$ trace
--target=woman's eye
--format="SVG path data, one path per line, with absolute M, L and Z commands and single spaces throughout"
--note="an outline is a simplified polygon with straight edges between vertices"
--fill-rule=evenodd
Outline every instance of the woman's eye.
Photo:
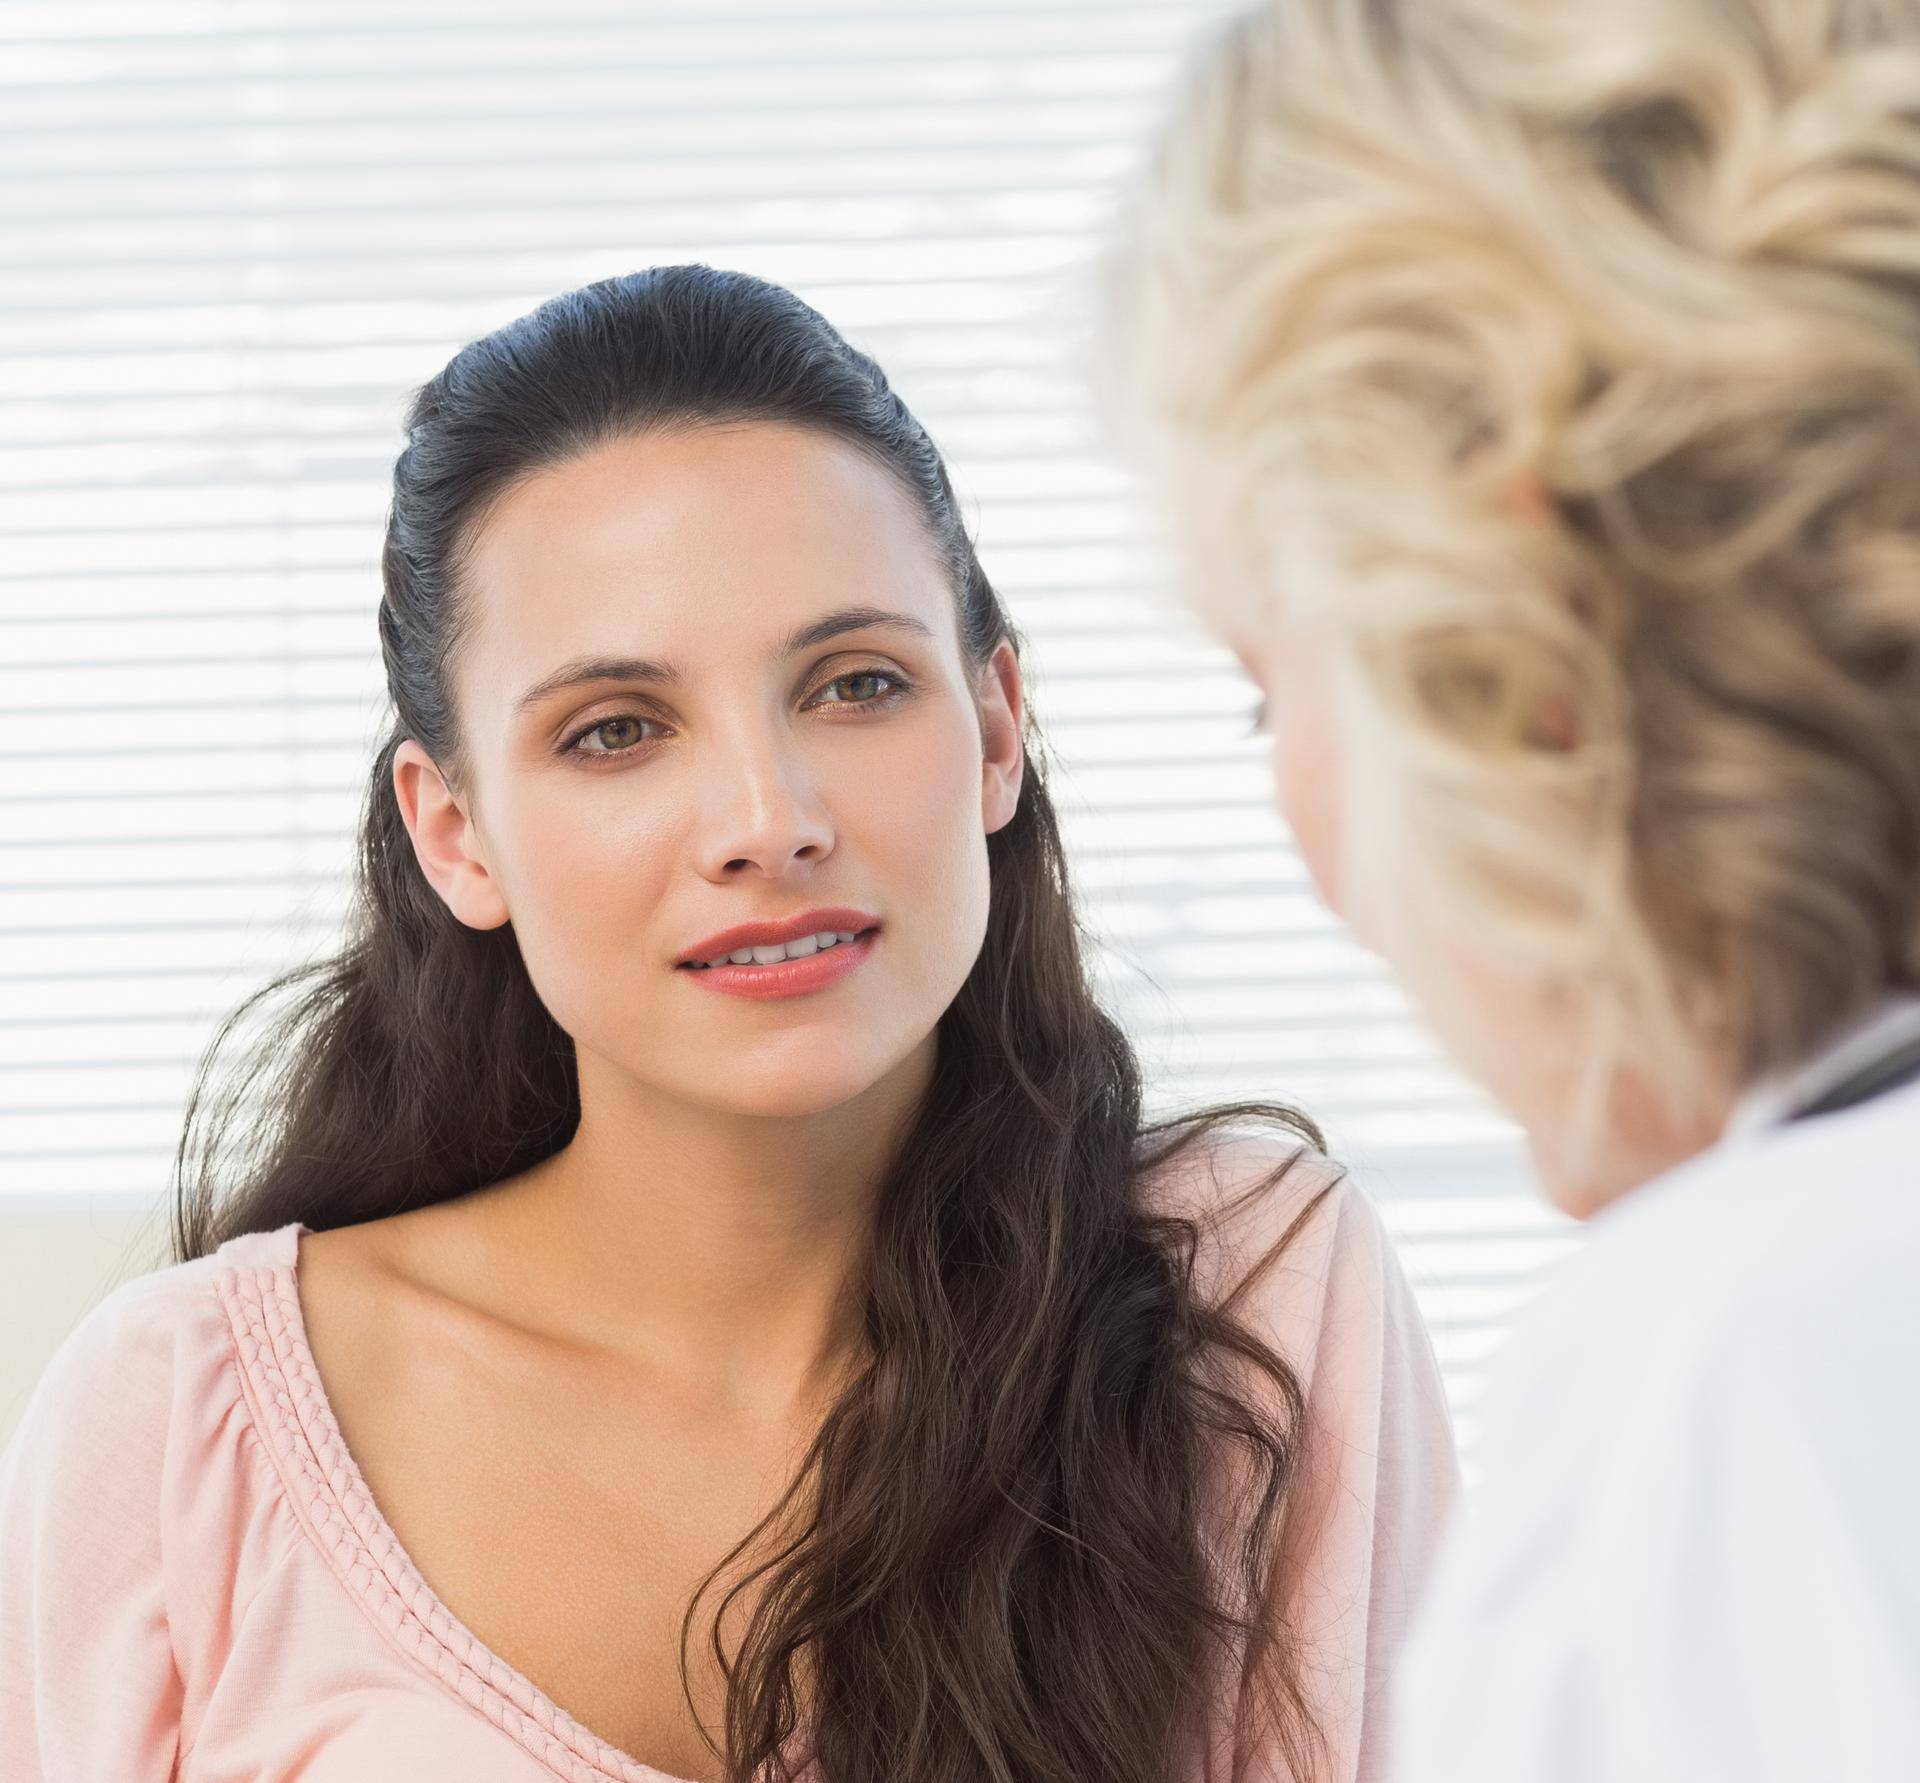
M 885 671 L 859 671 L 843 675 L 828 683 L 822 688 L 821 703 L 859 705 L 872 704 L 904 689 L 905 683 L 901 677 Z M 837 689 L 852 690 L 840 697 L 828 697 Z
M 642 742 L 650 740 L 637 734 L 642 728 L 656 722 L 630 713 L 599 720 L 574 734 L 567 744 L 568 751 L 588 755 L 616 755 L 634 752 Z M 582 747 L 588 738 L 601 738 L 601 747 Z M 606 733 L 625 733 L 625 742 L 617 735 L 610 741 Z
M 637 753 L 645 739 L 632 734 L 625 743 L 609 743 L 602 731 L 618 731 L 623 724 L 635 730 L 639 725 L 660 724 L 655 718 L 643 718 L 636 712 L 614 712 L 610 718 L 598 718 L 566 739 L 566 753 L 587 756 L 629 756 Z M 857 681 L 887 681 L 892 690 L 887 693 L 873 693 L 854 699 L 832 699 L 823 703 L 832 706 L 888 706 L 904 696 L 908 690 L 906 679 L 889 668 L 857 668 L 844 676 L 836 676 L 822 687 L 822 691 Z M 587 737 L 601 737 L 601 747 L 586 750 Z

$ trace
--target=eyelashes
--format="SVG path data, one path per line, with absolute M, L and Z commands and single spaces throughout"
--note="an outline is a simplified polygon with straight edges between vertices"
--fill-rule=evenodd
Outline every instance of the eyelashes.
M 821 684 L 806 704 L 842 708 L 851 713 L 868 713 L 897 706 L 915 690 L 902 673 L 891 669 L 869 668 L 844 672 Z M 659 725 L 663 722 L 637 712 L 620 712 L 601 717 L 570 735 L 561 747 L 560 754 L 603 759 L 615 759 L 641 753 L 653 739 L 641 739 L 623 747 L 588 749 L 581 747 L 585 740 L 608 728 L 619 724 Z M 823 693 L 850 683 L 887 683 L 890 690 L 858 699 L 821 699 Z

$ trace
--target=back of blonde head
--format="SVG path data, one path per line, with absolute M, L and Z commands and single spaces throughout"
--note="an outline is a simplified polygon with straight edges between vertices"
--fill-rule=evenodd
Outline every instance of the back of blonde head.
M 1696 1081 L 1709 1054 L 1744 1081 L 1796 1062 L 1890 987 L 1920 981 L 1920 5 L 1885 0 L 1289 0 L 1240 17 L 1199 56 L 1114 259 L 1107 335 L 1121 408 L 1230 573 L 1195 596 L 1242 633 L 1277 619 L 1329 627 L 1350 693 L 1350 881 L 1384 921 L 1418 907 L 1427 935 L 1471 930 L 1522 970 L 1578 991 L 1602 1062 L 1631 1047 L 1669 1087 Z

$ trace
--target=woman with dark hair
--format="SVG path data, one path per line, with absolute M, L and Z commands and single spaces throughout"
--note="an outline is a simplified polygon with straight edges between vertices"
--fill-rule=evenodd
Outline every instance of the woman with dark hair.
M 174 1262 L 117 1289 L 68 1337 L 0 1464 L 0 1741 L 9 1780 L 93 1779 L 818 1778 L 836 1783 L 1367 1776 L 1377 1767 L 1381 1665 L 1454 1488 L 1453 1456 L 1431 1350 L 1375 1217 L 1292 1110 L 1244 1104 L 1148 1124 L 1133 1052 L 1091 993 L 1010 623 L 976 559 L 938 453 L 874 365 L 787 291 L 707 267 L 667 267 L 587 286 L 465 348 L 416 397 L 395 471 L 379 623 L 395 722 L 372 767 L 352 928 L 340 953 L 273 981 L 298 995 L 220 1095 L 198 1085 L 179 1152 Z

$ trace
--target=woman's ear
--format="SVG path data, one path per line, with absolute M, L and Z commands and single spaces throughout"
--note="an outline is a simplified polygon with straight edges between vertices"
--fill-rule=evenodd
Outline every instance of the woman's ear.
M 479 850 L 478 832 L 449 789 L 437 766 L 416 741 L 408 737 L 396 748 L 393 766 L 393 785 L 401 816 L 407 827 L 424 876 L 460 922 L 472 928 L 484 930 L 501 927 L 510 917 L 496 882 Z
M 1010 822 L 1018 806 L 1024 771 L 1023 725 L 1024 721 L 1023 689 L 1020 663 L 1011 642 L 1003 640 L 995 649 L 980 677 L 976 695 L 983 747 L 982 778 L 982 809 L 984 833 L 992 834 Z

